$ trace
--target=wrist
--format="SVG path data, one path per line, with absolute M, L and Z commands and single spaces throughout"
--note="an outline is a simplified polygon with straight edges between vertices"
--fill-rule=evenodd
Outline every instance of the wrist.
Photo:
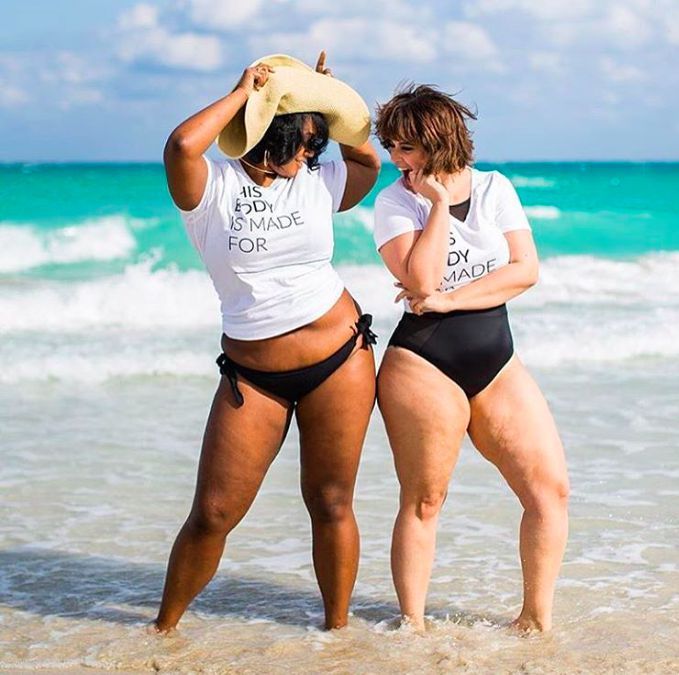
M 443 193 L 437 193 L 432 201 L 432 205 L 438 205 L 448 207 L 450 204 L 450 200 L 449 196 L 447 192 Z
M 236 95 L 241 96 L 244 100 L 244 101 L 248 99 L 253 88 L 248 88 L 245 86 L 240 84 L 235 87 L 232 93 Z
M 455 293 L 455 291 L 447 291 L 443 293 L 445 300 L 446 307 L 446 311 L 453 311 L 458 309 Z

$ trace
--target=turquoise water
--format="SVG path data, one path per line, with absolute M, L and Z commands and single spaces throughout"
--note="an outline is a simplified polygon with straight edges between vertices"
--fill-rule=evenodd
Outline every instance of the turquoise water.
M 20 230 L 29 249 L 0 246 L 0 272 L 39 277 L 78 277 L 116 272 L 154 252 L 157 268 L 176 266 L 179 270 L 200 269 L 201 265 L 182 230 L 180 219 L 168 195 L 161 164 L 64 165 L 0 165 L 0 245 Z M 509 163 L 496 165 L 478 164 L 479 169 L 498 169 L 512 179 L 533 225 L 536 242 L 542 257 L 586 254 L 604 258 L 629 259 L 651 252 L 679 250 L 679 228 L 675 226 L 679 207 L 679 163 Z M 379 264 L 371 239 L 371 211 L 377 191 L 399 176 L 394 166 L 385 165 L 377 185 L 358 210 L 337 217 L 335 261 L 340 264 Z M 112 239 L 112 249 L 92 255 L 83 239 L 91 238 L 103 247 L 107 238 Z M 79 250 L 60 257 L 59 251 L 68 246 Z M 38 248 L 46 249 L 42 256 L 33 255 Z

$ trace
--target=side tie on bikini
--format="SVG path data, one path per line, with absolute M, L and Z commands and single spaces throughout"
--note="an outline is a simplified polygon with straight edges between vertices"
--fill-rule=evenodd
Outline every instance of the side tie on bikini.
M 369 345 L 374 345 L 377 341 L 377 335 L 369 328 L 372 324 L 372 315 L 368 314 L 362 314 L 359 318 L 355 325 L 357 332 L 354 337 L 356 340 L 359 334 L 364 337 L 363 348 L 367 349 Z

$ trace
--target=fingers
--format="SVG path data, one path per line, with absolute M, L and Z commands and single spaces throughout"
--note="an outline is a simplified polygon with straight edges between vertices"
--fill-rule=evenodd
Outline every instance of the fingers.
M 326 67 L 326 54 L 325 50 L 322 50 L 319 55 L 316 66 L 315 70 L 319 73 L 333 77 L 332 72 L 330 68 Z
M 404 299 L 408 299 L 409 301 L 413 298 L 412 297 L 407 290 L 402 290 L 404 291 L 399 292 L 397 296 L 395 297 L 394 302 L 394 303 L 398 303 L 400 301 Z
M 267 83 L 270 74 L 274 72 L 274 69 L 267 64 L 259 63 L 253 68 L 254 74 L 253 88 L 257 91 Z

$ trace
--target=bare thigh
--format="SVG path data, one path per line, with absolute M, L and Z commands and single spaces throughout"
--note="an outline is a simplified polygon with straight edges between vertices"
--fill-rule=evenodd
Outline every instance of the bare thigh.
M 268 468 L 280 449 L 288 429 L 291 413 L 291 405 L 282 399 L 266 394 L 240 377 L 239 385 L 245 400 L 244 405 L 237 407 L 227 377 L 222 377 L 213 401 L 206 427 L 199 466 L 193 515 L 213 521 L 224 521 L 227 530 L 232 528 L 245 514 L 256 495 Z
M 469 421 L 469 404 L 466 396 L 460 387 L 429 362 L 409 350 L 397 347 L 388 347 L 378 374 L 378 401 L 393 454 L 397 473 L 402 489 L 417 495 L 428 495 L 432 492 L 445 492 L 459 453 L 459 448 Z
M 306 500 L 313 498 L 311 493 L 321 491 L 335 491 L 338 499 L 343 499 L 352 494 L 360 455 L 368 424 L 375 400 L 375 368 L 372 350 L 363 348 L 359 339 L 359 344 L 346 362 L 319 386 L 299 401 L 296 410 L 296 417 L 300 432 L 302 490 Z M 326 498 L 332 499 L 332 494 L 325 494 Z
M 469 433 L 473 443 L 485 458 L 496 465 L 505 479 L 524 505 L 541 489 L 548 488 L 555 489 L 565 494 L 568 489 L 567 471 L 563 448 L 553 418 L 546 401 L 534 379 L 515 355 L 490 385 L 471 399 L 471 418 Z

